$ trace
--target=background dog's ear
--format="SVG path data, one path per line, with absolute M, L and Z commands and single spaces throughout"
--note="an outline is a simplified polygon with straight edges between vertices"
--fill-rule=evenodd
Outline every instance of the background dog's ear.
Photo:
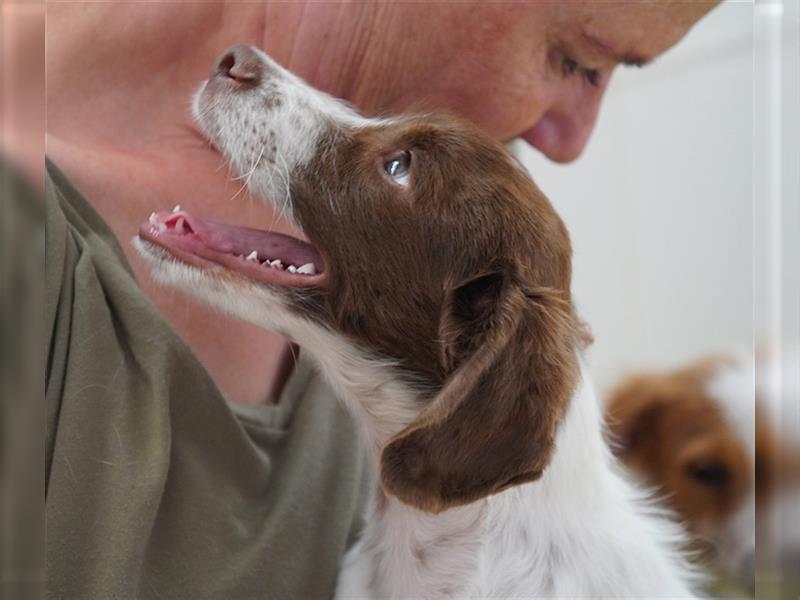
M 469 503 L 512 486 L 539 478 L 551 458 L 558 424 L 578 379 L 578 328 L 569 299 L 564 292 L 549 289 L 527 290 L 518 285 L 503 271 L 485 274 L 454 286 L 446 300 L 440 327 L 443 367 L 449 375 L 442 389 L 409 426 L 387 442 L 381 457 L 381 482 L 385 490 L 409 505 L 436 513 L 454 506 Z
M 659 376 L 644 374 L 626 380 L 611 393 L 607 404 L 606 421 L 610 436 L 609 445 L 616 455 L 626 461 L 641 462 L 648 458 L 652 446 L 657 446 L 659 443 L 657 434 L 658 422 L 667 403 L 664 397 L 658 393 Z

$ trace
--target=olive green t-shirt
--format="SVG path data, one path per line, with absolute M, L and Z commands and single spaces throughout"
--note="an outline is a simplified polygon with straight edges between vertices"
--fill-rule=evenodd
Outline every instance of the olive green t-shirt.
M 55 166 L 48 162 L 46 177 L 46 330 L 49 336 L 46 376 L 46 467 L 47 589 L 50 597 L 86 600 L 135 598 L 306 599 L 331 597 L 341 557 L 358 533 L 369 484 L 369 466 L 353 424 L 323 380 L 301 359 L 276 405 L 239 407 L 227 403 L 202 366 L 141 291 L 117 241 L 106 224 Z

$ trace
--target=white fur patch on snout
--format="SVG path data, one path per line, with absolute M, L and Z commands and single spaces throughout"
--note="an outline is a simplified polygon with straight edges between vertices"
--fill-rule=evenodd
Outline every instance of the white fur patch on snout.
M 174 288 L 215 307 L 232 316 L 289 337 L 294 337 L 290 325 L 299 319 L 289 310 L 289 301 L 279 288 L 272 288 L 247 279 L 243 276 L 234 275 L 229 277 L 221 276 L 222 266 L 219 272 L 203 269 L 187 264 L 172 255 L 167 251 L 137 237 L 132 240 L 135 248 L 148 264 L 153 279 L 161 285 Z
M 209 80 L 203 83 L 193 97 L 192 110 L 195 120 L 212 143 L 219 148 L 243 181 L 254 194 L 270 202 L 288 218 L 292 219 L 291 187 L 299 172 L 315 158 L 326 137 L 335 137 L 338 130 L 364 126 L 371 121 L 362 118 L 343 102 L 315 89 L 282 67 L 261 51 L 255 49 L 265 66 L 258 86 L 237 88 L 233 82 Z

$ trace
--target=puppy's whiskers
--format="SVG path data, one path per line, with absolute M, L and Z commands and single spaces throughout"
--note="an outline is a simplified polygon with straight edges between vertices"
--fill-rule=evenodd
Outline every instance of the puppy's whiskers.
M 273 220 L 270 229 L 274 227 L 278 219 L 286 217 L 286 210 L 290 204 L 291 200 L 291 193 L 288 166 L 283 156 L 279 153 L 275 157 L 281 161 L 281 169 L 276 171 L 281 178 L 281 183 L 284 190 L 284 197 L 278 213 L 273 216 Z
M 260 151 L 252 167 L 248 172 L 237 177 L 232 178 L 231 181 L 235 181 L 244 178 L 244 182 L 236 193 L 231 197 L 230 201 L 232 201 L 237 197 L 247 188 L 252 177 L 254 173 L 259 165 L 264 153 L 264 146 L 262 146 Z

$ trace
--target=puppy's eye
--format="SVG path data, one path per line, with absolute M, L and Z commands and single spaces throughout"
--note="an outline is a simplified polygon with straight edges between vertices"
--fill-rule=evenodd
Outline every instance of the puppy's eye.
M 688 465 L 687 472 L 694 481 L 706 487 L 718 489 L 723 487 L 728 484 L 731 476 L 729 471 L 726 466 L 720 463 L 712 462 L 697 462 Z
M 408 186 L 410 170 L 411 154 L 405 151 L 388 160 L 384 165 L 384 171 L 394 182 L 404 187 Z

